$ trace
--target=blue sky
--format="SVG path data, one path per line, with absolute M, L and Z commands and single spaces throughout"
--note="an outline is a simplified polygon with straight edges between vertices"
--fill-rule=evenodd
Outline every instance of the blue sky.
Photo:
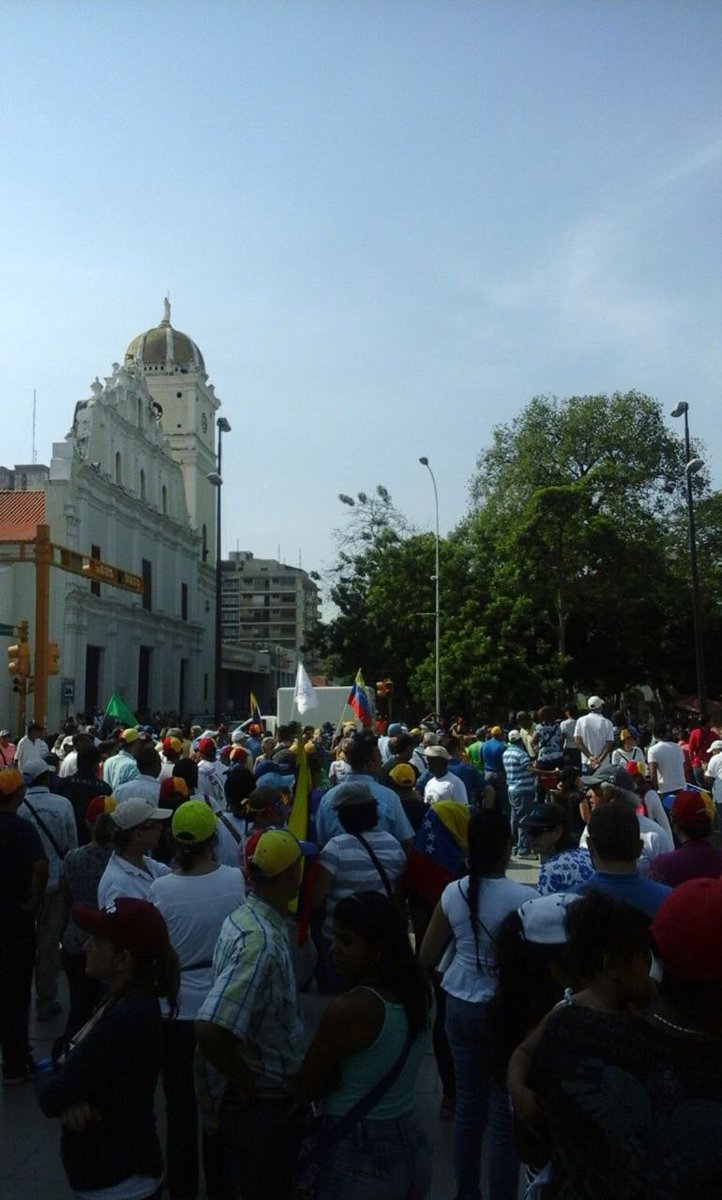
M 38 395 L 37 457 L 45 463 L 95 376 L 107 374 L 133 336 L 161 320 L 163 296 L 170 292 L 174 325 L 197 340 L 233 431 L 224 442 L 224 549 L 241 547 L 320 570 L 333 559 L 332 529 L 344 521 L 337 494 L 387 486 L 401 509 L 422 529 L 433 526 L 433 488 L 417 458 L 428 454 L 438 482 L 442 532 L 466 511 L 468 482 L 494 423 L 511 420 L 533 395 L 640 389 L 659 398 L 667 410 L 684 398 L 719 487 L 719 402 L 722 383 L 722 5 L 706 2 L 457 2 L 453 0 L 193 3 L 169 0 L 25 3 L 3 4 L 0 149 L 2 312 L 0 379 L 4 464 L 30 460 L 32 392 Z

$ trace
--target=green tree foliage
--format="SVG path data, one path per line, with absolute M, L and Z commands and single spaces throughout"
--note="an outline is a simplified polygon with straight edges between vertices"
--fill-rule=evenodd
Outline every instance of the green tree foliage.
M 517 707 L 559 699 L 575 689 L 613 696 L 646 682 L 666 692 L 695 690 L 682 440 L 667 429 L 658 401 L 636 392 L 568 398 L 535 397 L 515 420 L 492 430 L 490 446 L 480 453 L 470 488 L 470 512 L 441 543 L 441 691 L 445 714 L 502 718 Z M 339 556 L 330 580 L 330 593 L 339 613 L 322 634 L 327 673 L 348 680 L 361 664 L 369 682 L 389 676 L 395 684 L 395 712 L 414 718 L 432 707 L 434 694 L 434 536 L 416 531 L 395 507 L 387 490 L 379 485 L 373 493 L 339 497 L 348 510 L 346 523 L 337 533 Z M 722 495 L 710 495 L 706 477 L 696 477 L 695 486 L 710 695 L 718 694 L 722 683 L 716 664 L 722 660 Z

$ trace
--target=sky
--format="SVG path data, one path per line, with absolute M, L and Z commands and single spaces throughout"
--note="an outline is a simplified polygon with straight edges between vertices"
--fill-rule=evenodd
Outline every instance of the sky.
M 437 482 L 442 535 L 468 511 L 468 483 L 495 424 L 511 422 L 533 396 L 639 390 L 658 398 L 668 412 L 682 398 L 718 488 L 722 324 L 722 7 L 713 0 L 535 0 L 382 0 L 236 0 L 232 3 L 176 0 L 5 0 L 0 9 L 3 68 L 0 78 L 1 297 L 0 384 L 3 465 L 32 461 L 32 390 L 37 392 L 36 456 L 45 464 L 95 377 L 108 375 L 134 335 L 159 323 L 168 293 L 174 325 L 197 341 L 232 431 L 224 440 L 223 550 L 244 549 L 322 572 L 335 561 L 333 533 L 346 519 L 337 495 L 385 486 L 409 520 L 421 530 L 434 527 L 434 488 L 418 457 L 428 455 Z

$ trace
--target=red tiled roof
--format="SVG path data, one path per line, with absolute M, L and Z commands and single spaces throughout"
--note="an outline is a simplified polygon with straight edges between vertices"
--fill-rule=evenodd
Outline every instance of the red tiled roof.
M 0 541 L 24 540 L 34 538 L 38 524 L 45 523 L 44 491 L 0 491 Z

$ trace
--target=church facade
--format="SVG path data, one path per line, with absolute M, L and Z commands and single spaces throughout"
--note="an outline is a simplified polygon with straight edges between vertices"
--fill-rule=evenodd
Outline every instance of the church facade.
M 167 301 L 162 322 L 131 341 L 122 364 L 114 363 L 108 376 L 91 384 L 90 395 L 76 404 L 71 430 L 62 442 L 55 442 L 42 493 L 44 516 L 53 543 L 142 579 L 142 594 L 112 586 L 100 574 L 88 579 L 53 566 L 50 572 L 49 638 L 61 647 L 60 673 L 48 680 L 48 727 L 57 728 L 66 713 L 104 708 L 111 694 L 118 693 L 139 716 L 155 710 L 193 715 L 212 709 L 215 582 L 215 489 L 207 477 L 217 466 L 214 441 L 219 400 L 207 376 L 202 355 L 193 340 L 173 328 Z M 34 566 L 15 563 L 0 600 L 1 622 L 29 618 L 32 650 L 34 607 Z M 20 506 L 23 477 L 20 468 L 6 473 L 4 497 L 12 512 L 12 493 Z M 24 498 L 38 488 L 37 469 Z M 11 682 L 3 711 L 12 712 Z

